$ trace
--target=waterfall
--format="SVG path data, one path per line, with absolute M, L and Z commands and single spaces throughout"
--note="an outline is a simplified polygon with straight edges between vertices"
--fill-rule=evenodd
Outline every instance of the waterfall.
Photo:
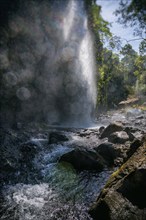
M 35 120 L 44 119 L 49 125 L 74 126 L 82 126 L 88 125 L 92 122 L 96 103 L 96 92 L 94 54 L 93 49 L 93 40 L 88 25 L 88 20 L 83 0 L 57 0 L 49 2 L 45 1 L 28 1 L 22 2 L 19 8 L 14 14 L 9 17 L 7 38 L 3 49 L 0 55 L 4 60 L 3 65 L 5 70 L 3 78 L 5 87 L 7 99 L 12 99 L 11 92 L 13 88 L 13 96 L 16 99 L 13 103 L 15 110 L 15 118 L 17 115 L 17 120 Z M 7 118 L 10 113 L 8 111 Z
M 57 36 L 57 44 L 58 42 L 57 51 L 58 58 L 56 67 L 57 65 L 56 75 L 61 72 L 62 83 L 60 92 L 61 96 L 57 97 L 55 103 L 59 112 L 61 123 L 69 125 L 80 125 L 87 124 L 91 123 L 96 102 L 96 94 L 95 75 L 94 58 L 92 41 L 92 37 L 88 27 L 88 22 L 86 12 L 84 8 L 84 1 L 70 0 L 66 8 L 62 9 L 62 5 L 63 1 L 60 1 L 60 5 L 54 5 L 55 11 L 51 10 L 57 15 L 51 22 L 55 22 L 56 27 L 52 27 L 56 29 L 55 35 Z M 57 108 L 54 106 L 55 110 Z

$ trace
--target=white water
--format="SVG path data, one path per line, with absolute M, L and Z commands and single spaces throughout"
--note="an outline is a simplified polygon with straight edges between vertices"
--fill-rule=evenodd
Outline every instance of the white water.
M 70 92 L 76 95 L 76 99 L 74 103 L 71 103 L 70 109 L 71 113 L 70 117 L 74 116 L 75 124 L 82 125 L 89 125 L 92 121 L 96 103 L 96 96 L 95 73 L 95 68 L 93 48 L 93 40 L 91 34 L 89 30 L 87 17 L 86 13 L 84 9 L 83 1 L 71 0 L 69 3 L 69 10 L 67 15 L 65 18 L 65 23 L 63 27 L 64 40 L 69 42 L 69 46 L 67 52 L 68 52 L 67 57 L 70 57 L 69 54 L 72 54 L 71 64 L 70 62 L 69 66 L 69 71 L 71 71 L 73 76 L 73 81 L 75 81 L 68 85 L 72 87 Z M 76 85 L 77 80 L 80 80 L 80 86 L 79 90 Z M 71 70 L 74 69 L 74 72 Z M 84 94 L 81 93 L 84 92 Z M 83 87 L 83 92 L 82 90 Z
M 30 140 L 34 143 L 35 142 L 39 150 L 39 152 L 33 160 L 32 162 L 33 166 L 33 176 L 29 175 L 30 179 L 26 181 L 26 177 L 20 170 L 18 175 L 22 176 L 21 177 L 21 182 L 16 182 L 16 184 L 14 179 L 10 180 L 10 184 L 3 187 L 2 192 L 3 201 L 1 204 L 2 212 L 1 219 L 6 220 L 12 220 L 16 219 L 23 220 L 65 220 L 63 219 L 72 220 L 89 220 L 91 219 L 88 213 L 88 209 L 94 200 L 95 201 L 101 189 L 107 180 L 108 176 L 110 175 L 110 171 L 104 171 L 100 173 L 92 173 L 85 171 L 78 174 L 71 166 L 58 163 L 60 156 L 73 149 L 73 143 L 77 145 L 78 141 L 72 133 L 69 134 L 74 136 L 72 136 L 71 141 L 64 143 L 64 145 L 56 144 L 46 145 L 46 139 L 34 137 Z M 26 171 L 26 172 L 30 173 L 29 166 Z M 82 144 L 85 144 L 82 139 Z
M 56 114 L 53 118 L 52 122 L 58 122 L 62 125 L 73 126 L 86 126 L 92 123 L 94 116 L 94 112 L 96 104 L 96 94 L 95 71 L 95 67 L 93 47 L 93 41 L 88 25 L 87 15 L 84 6 L 84 2 L 81 0 L 70 0 L 65 8 L 62 0 L 56 10 L 53 12 L 58 14 L 55 17 L 55 31 L 54 35 L 57 40 L 57 54 L 56 63 L 52 64 L 56 67 L 54 68 L 58 67 L 57 71 L 63 71 L 58 75 L 62 74 L 61 79 L 54 78 L 55 83 L 57 79 L 56 87 L 58 84 L 60 88 L 55 88 L 60 92 L 58 102 L 61 102 L 61 105 L 57 104 L 60 109 L 58 109 L 54 106 Z M 63 87 L 57 82 L 62 79 Z M 54 20 L 54 14 L 53 17 Z

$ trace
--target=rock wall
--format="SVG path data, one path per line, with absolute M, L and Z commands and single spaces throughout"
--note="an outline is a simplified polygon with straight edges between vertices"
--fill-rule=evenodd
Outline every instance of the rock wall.
M 144 144 L 138 148 L 136 152 L 131 156 L 129 160 L 124 164 L 115 172 L 112 175 L 103 189 L 100 195 L 95 204 L 91 207 L 90 212 L 91 216 L 95 219 L 106 220 L 144 220 L 146 219 L 146 141 Z

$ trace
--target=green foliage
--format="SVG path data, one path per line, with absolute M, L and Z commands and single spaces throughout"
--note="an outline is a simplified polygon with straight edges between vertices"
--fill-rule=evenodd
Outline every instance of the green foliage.
M 98 106 L 107 107 L 112 107 L 116 105 L 121 101 L 127 98 L 128 95 L 146 95 L 146 56 L 138 55 L 136 51 L 134 51 L 131 45 L 127 44 L 121 49 L 121 53 L 123 56 L 123 58 L 119 60 L 119 55 L 115 54 L 111 51 L 105 48 L 103 49 L 102 54 L 102 61 L 99 68 L 99 77 L 97 85 L 98 89 L 98 98 L 97 100 Z
M 135 28 L 134 30 L 134 34 L 136 35 L 143 36 L 141 35 L 145 33 L 144 32 L 146 27 L 146 4 L 145 0 L 133 0 L 129 1 L 127 0 L 125 1 L 121 0 L 119 9 L 114 13 L 118 16 L 119 16 L 118 21 L 120 23 L 126 25 L 124 26 L 129 25 Z
M 125 85 L 124 80 L 124 76 L 122 73 L 121 64 L 118 55 L 113 53 L 113 52 L 105 48 L 103 51 L 102 58 L 102 64 L 100 68 L 99 69 L 99 73 L 100 75 L 98 81 L 98 86 L 97 84 L 98 90 L 98 96 L 97 101 L 98 105 L 100 105 L 104 107 L 112 107 L 118 104 L 119 102 L 127 97 L 128 91 Z
M 139 48 L 140 52 L 140 56 L 135 50 L 134 51 L 131 45 L 127 43 L 124 47 L 120 46 L 122 45 L 120 37 L 113 36 L 110 30 L 110 24 L 102 18 L 101 13 L 101 6 L 98 6 L 95 2 L 91 0 L 87 0 L 88 4 L 87 11 L 88 9 L 89 19 L 90 25 L 94 33 L 95 37 L 96 58 L 99 75 L 97 77 L 97 87 L 98 93 L 97 102 L 98 108 L 99 106 L 106 107 L 111 107 L 117 105 L 121 101 L 127 98 L 128 95 L 132 95 L 137 94 L 137 91 L 142 94 L 146 94 L 146 72 L 145 68 L 146 58 L 144 54 L 146 51 L 146 45 L 145 40 L 142 41 Z M 143 29 L 145 26 L 145 20 L 144 11 L 146 7 L 143 0 L 142 1 L 134 0 L 129 1 L 121 1 L 119 9 L 116 11 L 116 15 L 120 16 L 119 22 L 125 25 L 130 24 L 131 26 L 138 27 L 139 30 L 135 28 L 135 33 L 142 36 Z M 120 55 L 114 54 L 112 51 L 116 49 L 120 51 Z M 104 43 L 108 41 L 109 44 L 108 49 L 103 47 Z
M 87 8 L 96 3 L 96 0 L 84 0 L 85 4 Z
M 130 44 L 126 44 L 122 49 L 120 53 L 124 56 L 123 57 L 121 61 L 121 67 L 123 71 L 124 79 L 124 80 L 130 93 L 132 92 L 130 91 L 135 91 L 131 88 L 129 87 L 135 86 L 137 78 L 137 77 L 134 72 L 136 71 L 136 66 L 135 61 L 138 55 L 133 49 L 131 45 Z
M 115 49 L 120 50 L 121 48 L 121 43 L 122 45 L 121 38 L 117 36 L 112 36 L 109 40 L 109 45 L 112 50 Z
M 146 41 L 145 37 L 146 23 L 146 4 L 145 0 L 127 0 L 125 1 L 121 0 L 119 6 L 119 8 L 115 11 L 115 15 L 119 16 L 118 17 L 118 21 L 119 23 L 125 25 L 123 26 L 127 26 L 129 25 L 134 28 L 133 34 L 136 36 L 140 36 L 141 41 L 142 40 L 139 46 L 139 51 L 141 55 L 145 55 L 143 54 L 146 53 Z M 124 48 L 123 53 L 125 49 L 126 48 Z M 127 47 L 126 49 L 128 49 Z M 124 53 L 123 55 L 125 55 Z
M 122 100 L 126 98 L 128 94 L 128 91 L 125 85 L 124 76 L 123 71 L 122 73 L 121 63 L 118 55 L 114 54 L 112 51 L 107 49 L 108 48 L 103 48 L 103 45 L 108 39 L 110 48 L 112 49 L 116 48 L 121 49 L 121 41 L 119 37 L 113 36 L 110 30 L 110 24 L 102 18 L 101 13 L 101 6 L 99 6 L 94 2 L 96 1 L 86 1 L 87 5 L 88 5 L 87 9 L 89 17 L 90 26 L 95 36 L 95 37 L 96 58 L 99 75 L 96 77 L 98 78 L 97 83 L 97 88 L 98 92 L 97 103 L 98 107 L 100 106 L 107 107 L 111 107 L 117 104 Z
M 129 44 L 127 44 L 121 49 L 120 53 L 125 56 L 136 56 L 137 54 L 133 49 L 131 45 Z
M 107 26 L 109 26 L 109 22 L 106 21 L 102 18 L 101 13 L 101 7 L 95 4 L 96 5 L 92 5 L 91 8 L 91 12 L 93 27 L 93 29 L 96 33 L 98 30 L 99 36 L 100 34 L 100 38 L 102 41 L 104 37 L 111 37 L 112 35 L 110 31 L 110 28 Z
M 135 69 L 134 73 L 137 78 L 136 94 L 137 93 L 139 95 L 146 95 L 146 55 L 144 56 L 141 55 L 139 56 L 135 59 Z
M 130 94 L 143 95 L 145 94 L 145 87 L 146 83 L 145 79 L 146 71 L 146 56 L 142 55 L 139 55 L 133 50 L 131 45 L 128 44 L 124 46 L 125 47 L 121 50 L 121 54 L 125 57 L 122 58 L 121 63 L 123 71 L 124 77 L 125 82 L 128 89 L 128 93 Z
M 139 46 L 139 51 L 141 55 L 142 55 L 146 54 L 146 40 L 142 40 Z
M 102 51 L 103 49 L 103 45 L 107 38 L 111 38 L 112 34 L 109 27 L 110 26 L 109 22 L 106 21 L 102 18 L 101 13 L 101 6 L 99 6 L 97 5 L 95 0 L 85 0 L 88 16 L 89 24 L 90 28 L 94 34 L 95 38 L 95 43 L 94 48 L 95 46 L 96 57 L 98 64 L 100 64 L 102 59 L 101 56 Z

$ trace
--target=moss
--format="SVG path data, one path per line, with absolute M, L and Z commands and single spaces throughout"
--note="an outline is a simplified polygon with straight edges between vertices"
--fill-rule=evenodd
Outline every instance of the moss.
M 131 156 L 133 157 L 130 157 L 128 161 L 127 161 L 120 167 L 114 172 L 112 173 L 107 182 L 103 190 L 102 191 L 102 195 L 106 190 L 106 189 L 110 187 L 112 184 L 113 186 L 113 182 L 114 182 L 118 179 L 122 178 L 126 176 L 130 173 L 134 171 L 135 170 L 137 166 L 137 165 L 133 162 L 138 160 L 141 159 L 140 160 L 142 164 L 145 160 L 145 157 L 142 158 L 138 158 L 137 159 L 137 155 L 133 156 L 135 155 Z M 146 140 L 143 144 L 142 150 L 144 148 L 145 150 L 146 146 Z M 145 151 L 144 150 L 143 155 L 145 155 Z M 136 156 L 136 158 L 134 157 Z

